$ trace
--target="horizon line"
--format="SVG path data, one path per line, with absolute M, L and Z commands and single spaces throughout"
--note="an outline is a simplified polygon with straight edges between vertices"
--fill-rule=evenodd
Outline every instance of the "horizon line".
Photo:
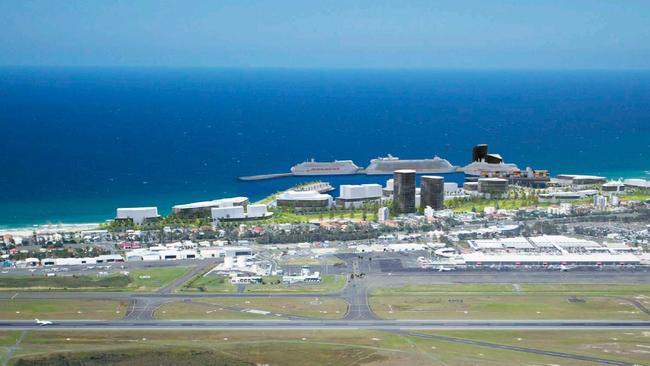
M 165 69 L 169 70 L 180 69 L 213 70 L 254 70 L 319 71 L 470 71 L 474 72 L 495 71 L 530 71 L 547 72 L 551 71 L 556 72 L 649 72 L 650 68 L 549 68 L 527 67 L 487 67 L 483 68 L 463 67 L 382 67 L 328 66 L 239 66 L 217 65 L 210 66 L 188 65 L 103 65 L 99 64 L 95 65 L 51 65 L 29 64 L 20 65 L 8 64 L 0 64 L 0 69 L 114 69 Z

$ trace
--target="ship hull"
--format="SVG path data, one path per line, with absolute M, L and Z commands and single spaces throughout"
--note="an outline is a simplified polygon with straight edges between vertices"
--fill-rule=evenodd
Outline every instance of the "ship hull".
M 358 172 L 356 171 L 315 171 L 311 172 L 307 171 L 305 172 L 292 172 L 293 177 L 294 176 L 323 176 L 344 175 L 351 175 L 358 174 Z

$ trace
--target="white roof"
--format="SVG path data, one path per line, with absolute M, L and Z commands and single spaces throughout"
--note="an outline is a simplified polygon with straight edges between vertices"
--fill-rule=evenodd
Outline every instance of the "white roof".
M 235 197 L 231 198 L 219 199 L 208 201 L 203 201 L 185 204 L 181 204 L 173 206 L 173 208 L 180 209 L 202 208 L 206 208 L 210 207 L 219 206 L 230 203 L 239 203 L 247 201 L 249 199 L 246 197 Z
M 514 238 L 506 238 L 500 239 L 501 243 L 507 248 L 524 249 L 531 249 L 534 247 L 533 246 L 526 238 L 522 237 L 516 237 Z
M 606 242 L 602 244 L 609 249 L 631 249 L 626 243 L 622 242 Z
M 471 240 L 470 243 L 473 243 L 475 248 L 482 249 L 501 249 L 504 247 L 503 246 L 499 240 L 485 239 L 480 239 L 478 240 Z
M 462 256 L 466 262 L 518 262 L 523 264 L 533 262 L 559 263 L 612 262 L 627 262 L 638 263 L 640 258 L 632 254 L 588 253 L 590 254 L 533 254 L 511 253 L 489 254 L 478 252 L 463 254 Z
M 559 179 L 573 179 L 571 180 L 578 179 L 584 179 L 601 180 L 606 179 L 605 177 L 592 175 L 587 175 L 567 174 L 560 174 L 556 177 Z
M 125 210 L 132 211 L 144 211 L 157 210 L 157 207 L 127 207 L 125 208 L 117 208 L 117 211 L 127 211 Z
M 610 181 L 604 184 L 603 183 L 603 187 L 618 187 L 626 185 L 623 182 L 619 181 Z
M 626 179 L 623 181 L 625 185 L 634 186 L 632 187 L 650 188 L 650 181 L 642 179 Z
M 503 178 L 491 177 L 488 177 L 484 178 L 480 178 L 479 177 L 478 182 L 486 181 L 497 182 L 507 182 L 508 180 Z
M 284 192 L 277 196 L 277 199 L 284 200 L 318 200 L 331 199 L 332 197 L 327 194 L 322 194 L 316 191 L 299 191 L 289 190 Z
M 552 246 L 556 247 L 569 248 L 581 247 L 585 248 L 592 247 L 602 247 L 597 243 L 592 241 L 581 239 L 574 238 L 561 235 L 543 235 L 545 236 L 531 237 L 529 239 L 535 246 L 540 247 L 548 247 Z

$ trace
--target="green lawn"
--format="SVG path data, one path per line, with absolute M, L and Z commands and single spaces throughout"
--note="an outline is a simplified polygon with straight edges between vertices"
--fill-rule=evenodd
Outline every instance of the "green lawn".
M 528 207 L 547 207 L 551 205 L 551 203 L 539 202 L 535 200 L 513 199 L 505 199 L 493 200 L 474 198 L 476 199 L 445 201 L 445 207 L 453 209 L 454 212 L 471 212 L 473 208 L 478 212 L 483 212 L 485 207 L 498 207 L 501 209 L 516 209 Z
M 160 267 L 134 270 L 129 273 L 132 281 L 126 288 L 127 291 L 144 292 L 150 292 L 155 291 L 174 281 L 177 278 L 182 276 L 191 270 L 193 267 L 182 266 L 177 267 Z
M 643 330 L 592 330 L 588 331 L 574 330 L 566 330 L 558 331 L 550 330 L 528 331 L 504 330 L 497 331 L 477 330 L 461 331 L 417 331 L 417 333 L 425 333 L 483 341 L 501 344 L 555 351 L 609 359 L 638 364 L 647 364 L 650 357 L 650 333 Z
M 237 287 L 230 283 L 230 279 L 226 276 L 212 275 L 205 276 L 201 275 L 187 282 L 180 290 L 183 292 L 208 292 L 221 293 L 234 292 Z
M 34 276 L 20 276 L 0 277 L 0 291 L 79 291 L 121 291 L 150 292 L 159 289 L 189 271 L 192 267 L 157 267 L 130 271 L 128 276 L 121 274 L 113 274 L 105 276 L 89 275 L 73 276 L 60 274 L 53 277 L 47 277 L 42 275 Z
M 42 299 L 14 299 L 12 300 L 0 300 L 0 319 L 8 319 L 31 320 L 36 318 L 47 319 L 76 319 L 105 320 L 116 319 L 124 317 L 127 306 L 127 301 L 109 300 L 90 300 Z
M 632 191 L 622 194 L 621 197 L 623 200 L 632 201 L 644 201 L 650 199 L 650 192 L 644 192 L 639 190 L 637 191 Z
M 0 347 L 8 347 L 13 346 L 16 342 L 16 341 L 20 336 L 21 331 L 1 331 L 0 334 Z
M 343 317 L 347 311 L 348 304 L 344 300 L 329 298 L 279 298 L 240 297 L 236 298 L 200 299 L 189 302 L 173 302 L 165 304 L 156 310 L 155 317 L 162 319 L 230 319 L 281 318 L 289 316 L 297 316 L 324 319 L 337 319 Z M 243 310 L 250 309 L 271 312 L 267 315 L 251 313 Z
M 321 283 L 305 283 L 293 284 L 273 283 L 281 280 L 281 276 L 272 276 L 264 277 L 264 282 L 267 284 L 257 284 L 247 285 L 245 291 L 253 293 L 313 293 L 334 292 L 342 290 L 345 286 L 347 282 L 347 277 L 342 275 L 321 275 Z
M 127 276 L 119 275 L 101 276 L 80 275 L 82 276 L 59 275 L 52 277 L 48 277 L 41 275 L 29 277 L 30 276 L 20 276 L 0 277 L 0 291 L 23 291 L 27 290 L 34 291 L 63 290 L 67 289 L 76 291 L 93 290 L 104 291 L 109 290 L 122 289 L 129 285 L 131 279 Z
M 517 286 L 502 284 L 452 284 L 442 285 L 406 286 L 398 288 L 381 288 L 372 290 L 369 302 L 372 309 L 378 316 L 388 319 L 640 319 L 647 320 L 648 316 L 635 306 L 631 300 L 639 301 L 646 306 L 650 305 L 650 285 L 533 284 L 522 284 Z
M 251 331 L 74 331 L 39 330 L 29 332 L 14 354 L 13 364 L 22 366 L 43 365 L 67 365 L 71 364 L 98 365 L 110 364 L 151 366 L 180 364 L 189 365 L 321 365 L 434 365 L 457 366 L 481 365 L 494 366 L 533 365 L 586 366 L 594 363 L 467 344 L 462 344 L 379 331 L 348 330 L 324 331 L 271 330 Z M 429 333 L 541 349 L 551 350 L 640 364 L 647 364 L 650 335 L 646 331 L 634 330 L 602 331 L 598 330 L 570 331 L 501 331 L 417 331 L 417 333 Z

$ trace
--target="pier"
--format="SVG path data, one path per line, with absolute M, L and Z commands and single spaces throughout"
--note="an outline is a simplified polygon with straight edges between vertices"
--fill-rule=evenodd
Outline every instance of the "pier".
M 263 180 L 294 176 L 293 175 L 293 174 L 289 172 L 290 173 L 281 173 L 267 174 L 248 176 L 243 176 L 238 178 L 239 180 L 246 181 L 250 181 Z

